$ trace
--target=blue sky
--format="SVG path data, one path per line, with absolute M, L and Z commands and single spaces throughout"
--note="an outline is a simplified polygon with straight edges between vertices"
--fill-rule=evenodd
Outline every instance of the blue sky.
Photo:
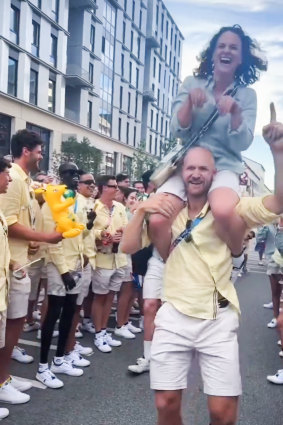
M 244 155 L 262 164 L 266 171 L 265 182 L 269 187 L 273 187 L 273 176 L 274 172 L 272 156 L 268 147 L 261 137 L 261 129 L 269 120 L 269 104 L 272 100 L 276 104 L 277 120 L 283 122 L 283 0 L 163 0 L 167 8 L 174 19 L 184 37 L 181 75 L 182 79 L 191 74 L 193 70 L 198 64 L 196 58 L 200 52 L 219 28 L 226 25 L 240 24 L 246 33 L 258 41 L 265 57 L 268 61 L 268 71 L 261 74 L 260 81 L 251 86 L 257 91 L 258 108 L 254 142 Z

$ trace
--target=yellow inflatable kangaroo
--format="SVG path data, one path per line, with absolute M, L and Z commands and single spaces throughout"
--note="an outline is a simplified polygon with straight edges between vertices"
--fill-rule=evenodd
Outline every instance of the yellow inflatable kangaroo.
M 54 185 L 48 184 L 45 188 L 41 188 L 35 189 L 35 193 L 42 194 L 51 211 L 53 220 L 56 224 L 56 231 L 63 234 L 61 235 L 65 238 L 70 238 L 78 236 L 82 231 L 85 227 L 83 224 L 76 222 L 76 218 L 75 214 L 69 211 L 69 207 L 75 204 L 75 192 L 68 190 L 66 185 Z M 62 199 L 65 195 L 66 199 Z

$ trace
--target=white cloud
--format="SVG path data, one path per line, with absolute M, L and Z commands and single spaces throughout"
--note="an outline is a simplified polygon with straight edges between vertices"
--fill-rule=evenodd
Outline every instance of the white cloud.
M 282 6 L 282 0 L 237 0 L 237 2 L 230 0 L 198 0 L 198 5 L 211 6 L 220 6 L 227 9 L 237 9 L 240 11 L 258 12 L 263 11 L 269 8 L 274 6 L 278 7 Z M 188 5 L 192 4 L 196 5 L 195 0 L 176 0 L 177 3 L 187 4 Z

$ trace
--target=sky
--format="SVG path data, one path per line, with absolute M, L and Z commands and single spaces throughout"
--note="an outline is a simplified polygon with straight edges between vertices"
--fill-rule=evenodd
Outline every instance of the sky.
M 194 68 L 198 66 L 197 56 L 207 45 L 212 36 L 223 26 L 229 26 L 239 23 L 247 34 L 258 42 L 263 52 L 263 56 L 268 59 L 268 71 L 262 73 L 259 81 L 252 85 L 257 94 L 258 107 L 254 141 L 249 149 L 242 154 L 262 164 L 265 169 L 265 182 L 269 189 L 273 187 L 274 170 L 272 156 L 268 147 L 261 136 L 262 127 L 270 121 L 269 105 L 272 100 L 275 104 L 277 115 L 277 120 L 283 122 L 283 0 L 163 0 L 166 7 L 170 13 L 184 37 L 182 57 L 181 79 L 183 80 L 187 75 L 191 75 Z

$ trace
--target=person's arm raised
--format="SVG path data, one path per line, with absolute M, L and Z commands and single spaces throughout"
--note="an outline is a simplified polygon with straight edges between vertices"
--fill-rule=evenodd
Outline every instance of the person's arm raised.
M 50 233 L 47 233 L 35 231 L 17 222 L 13 224 L 8 227 L 8 231 L 9 237 L 13 237 L 14 238 L 28 241 L 32 241 L 50 243 L 55 244 L 62 240 L 62 234 L 55 231 Z
M 166 194 L 163 193 L 152 196 L 145 201 L 141 202 L 136 210 L 134 215 L 130 221 L 125 228 L 123 234 L 122 239 L 120 243 L 120 248 L 122 252 L 129 254 L 133 254 L 142 248 L 142 236 L 146 214 L 151 214 L 158 213 L 163 215 L 169 219 L 174 212 L 174 209 Z M 168 245 L 168 250 L 169 248 L 171 239 L 171 235 L 164 235 L 164 244 Z
M 274 195 L 266 196 L 263 201 L 264 205 L 269 211 L 273 212 L 278 215 L 283 213 L 283 148 L 283 124 L 276 121 L 276 115 L 275 108 L 273 103 L 271 103 L 270 108 L 271 113 L 271 117 L 270 124 L 266 125 L 263 129 L 263 136 L 265 140 L 269 145 L 274 159 L 275 174 Z

